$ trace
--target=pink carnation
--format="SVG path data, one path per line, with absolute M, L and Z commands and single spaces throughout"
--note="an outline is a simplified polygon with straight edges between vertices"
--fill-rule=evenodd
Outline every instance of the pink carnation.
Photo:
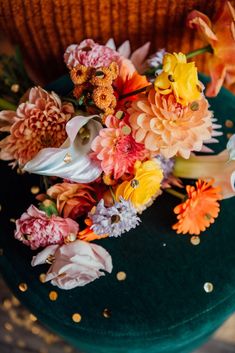
M 105 174 L 109 175 L 113 175 L 116 180 L 126 173 L 132 173 L 135 162 L 138 160 L 142 161 L 148 157 L 148 153 L 142 143 L 137 143 L 131 134 L 131 130 L 129 126 L 122 122 L 120 123 L 118 128 L 114 128 L 112 119 L 106 119 L 106 124 L 108 127 L 100 130 L 99 135 L 94 139 L 92 143 L 91 148 L 94 152 L 91 153 L 91 158 L 101 161 L 101 167 Z
M 79 64 L 83 65 L 87 67 L 93 67 L 95 68 L 103 66 L 109 66 L 113 61 L 117 62 L 120 58 L 120 54 L 114 50 L 102 45 L 97 44 L 91 39 L 87 39 L 83 41 L 78 45 L 74 44 L 69 46 L 66 50 L 64 57 L 65 62 L 68 68 L 71 69 Z
M 77 234 L 79 229 L 78 223 L 69 218 L 63 218 L 53 215 L 50 217 L 47 216 L 45 212 L 38 209 L 32 204 L 24 214 L 16 221 L 16 225 L 15 238 L 21 241 L 26 245 L 30 246 L 34 250 L 40 247 L 45 247 L 52 244 L 63 244 L 65 238 L 70 234 Z

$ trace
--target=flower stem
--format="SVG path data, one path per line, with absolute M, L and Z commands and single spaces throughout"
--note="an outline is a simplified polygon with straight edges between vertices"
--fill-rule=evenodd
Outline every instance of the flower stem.
M 119 100 L 129 97 L 131 97 L 132 96 L 146 91 L 146 89 L 151 87 L 152 85 L 151 83 L 150 85 L 143 87 L 139 89 L 125 94 L 119 97 Z
M 209 45 L 204 47 L 203 47 L 190 52 L 186 54 L 186 58 L 188 59 L 201 54 L 208 52 L 212 53 L 213 51 L 212 47 Z
M 204 47 L 203 47 L 192 51 L 186 54 L 186 58 L 189 59 L 195 56 L 208 52 L 213 53 L 213 50 L 211 46 L 209 45 Z M 160 64 L 157 66 L 149 69 L 144 73 L 148 76 L 155 75 L 155 72 L 160 69 L 162 69 L 163 64 Z
M 111 186 L 109 187 L 111 195 L 113 199 L 114 204 L 116 201 L 116 197 Z
M 167 188 L 163 190 L 170 194 L 182 200 L 183 201 L 185 201 L 186 197 L 187 196 L 171 188 Z
M 16 111 L 17 107 L 17 106 L 13 104 L 2 98 L 0 98 L 0 110 L 11 110 Z

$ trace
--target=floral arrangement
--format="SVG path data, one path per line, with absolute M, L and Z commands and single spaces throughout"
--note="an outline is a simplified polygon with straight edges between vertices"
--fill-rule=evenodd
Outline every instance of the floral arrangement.
M 0 112 L 1 131 L 5 134 L 0 143 L 0 159 L 10 161 L 10 165 L 26 172 L 42 175 L 46 186 L 44 193 L 37 196 L 38 206 L 31 205 L 16 222 L 15 238 L 34 250 L 45 248 L 32 258 L 32 266 L 48 263 L 50 267 L 45 280 L 63 289 L 69 289 L 85 285 L 112 270 L 112 260 L 110 254 L 96 242 L 101 238 L 127 236 L 127 232 L 140 224 L 142 212 L 156 202 L 160 193 L 167 192 L 180 198 L 180 204 L 173 209 L 177 219 L 171 227 L 179 234 L 187 234 L 197 237 L 211 225 L 219 215 L 221 199 L 234 196 L 235 189 L 234 184 L 235 136 L 231 137 L 225 151 L 215 156 L 207 145 L 215 142 L 221 133 L 205 96 L 216 96 L 224 82 L 231 86 L 235 81 L 233 58 L 235 54 L 234 10 L 228 1 L 224 6 L 213 26 L 205 15 L 193 10 L 188 16 L 188 26 L 197 30 L 207 42 L 207 46 L 186 55 L 182 53 L 171 53 L 161 50 L 147 59 L 150 43 L 146 44 L 131 54 L 129 41 L 117 49 L 112 39 L 105 45 L 100 45 L 88 38 L 77 45 L 70 45 L 63 56 L 73 83 L 73 90 L 63 97 L 39 87 L 30 88 L 21 98 L 18 106 L 8 102 L 7 108 Z M 207 51 L 211 52 L 209 62 L 211 81 L 204 95 L 204 86 L 199 80 L 195 61 L 187 61 L 193 56 Z M 192 183 L 184 186 L 183 179 L 192 179 Z M 4 98 L 0 102 L 4 106 Z

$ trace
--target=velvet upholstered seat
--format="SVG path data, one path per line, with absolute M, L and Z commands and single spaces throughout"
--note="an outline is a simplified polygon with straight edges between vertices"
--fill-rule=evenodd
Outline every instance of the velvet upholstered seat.
M 49 284 L 40 283 L 40 274 L 46 271 L 46 266 L 31 268 L 30 263 L 33 252 L 13 238 L 14 223 L 10 219 L 19 217 L 35 198 L 30 191 L 32 186 L 41 186 L 38 176 L 18 175 L 5 164 L 1 164 L 1 197 L 0 270 L 9 285 L 17 297 L 36 315 L 41 322 L 79 348 L 82 352 L 93 353 L 182 353 L 190 352 L 210 336 L 235 309 L 235 257 L 234 216 L 235 198 L 222 201 L 222 210 L 215 224 L 201 236 L 201 243 L 196 246 L 191 244 L 190 237 L 177 235 L 170 229 L 174 219 L 172 208 L 178 201 L 171 195 L 164 194 L 148 209 L 141 215 L 142 223 L 138 228 L 117 239 L 106 239 L 98 242 L 112 254 L 114 267 L 112 274 L 81 288 L 68 291 L 63 291 Z M 227 141 L 227 134 L 234 133 L 233 128 L 225 127 L 225 120 L 234 118 L 235 108 L 235 97 L 223 88 L 218 97 L 210 100 L 211 106 L 222 125 L 224 134 L 220 139 L 220 144 L 214 145 L 216 152 L 223 149 Z M 60 93 L 64 93 L 64 87 L 69 88 L 69 77 L 64 77 L 47 87 Z M 121 271 L 125 272 L 127 278 L 122 281 L 118 280 L 116 274 Z M 58 298 L 54 301 L 50 300 L 50 291 L 56 291 Z
M 188 236 L 180 236 L 170 229 L 175 219 L 171 209 L 178 201 L 172 196 L 164 194 L 141 216 L 142 222 L 138 228 L 117 239 L 105 239 L 98 242 L 112 254 L 114 268 L 112 273 L 84 287 L 68 291 L 63 291 L 40 281 L 40 275 L 46 271 L 46 266 L 30 267 L 33 252 L 13 238 L 14 222 L 34 200 L 34 195 L 30 192 L 32 186 L 41 186 L 39 177 L 27 174 L 21 175 L 10 169 L 5 163 L 1 163 L 0 214 L 0 270 L 9 286 L 15 294 L 38 318 L 41 322 L 86 353 L 183 353 L 190 352 L 209 337 L 235 309 L 235 251 L 234 220 L 235 198 L 222 201 L 222 210 L 215 224 L 201 236 L 201 243 L 196 246 L 192 245 Z M 188 11 L 195 8 L 211 16 L 216 12 L 221 1 L 185 0 L 155 0 L 148 2 L 144 0 L 89 0 L 0 0 L 0 27 L 14 42 L 19 44 L 32 69 L 36 72 L 41 81 L 48 81 L 64 71 L 62 55 L 66 47 L 73 42 L 77 43 L 89 36 L 103 44 L 112 36 L 118 45 L 129 38 L 134 49 L 148 40 L 152 41 L 152 51 L 165 46 L 169 51 L 180 50 L 186 52 L 201 45 L 183 25 Z M 225 124 L 226 119 L 235 120 L 235 97 L 223 88 L 217 98 L 210 100 L 210 104 L 221 124 L 224 134 L 220 139 L 220 143 L 213 146 L 216 152 L 225 148 L 228 134 L 235 133 L 235 128 L 227 128 Z M 63 77 L 47 87 L 63 94 L 65 88 L 69 89 L 69 78 Z M 116 278 L 119 271 L 125 272 L 126 279 L 121 281 Z M 204 69 L 203 60 L 199 59 L 201 69 Z

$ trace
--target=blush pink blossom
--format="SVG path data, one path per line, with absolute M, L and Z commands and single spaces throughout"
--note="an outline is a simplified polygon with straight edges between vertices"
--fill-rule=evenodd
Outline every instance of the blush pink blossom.
M 71 234 L 77 234 L 79 229 L 78 223 L 73 220 L 69 218 L 62 218 L 55 215 L 48 217 L 46 213 L 38 209 L 32 204 L 28 209 L 16 222 L 15 238 L 21 241 L 26 245 L 30 246 L 33 250 L 41 247 L 45 247 L 51 244 L 62 244 L 67 236 Z
M 95 151 L 90 154 L 90 158 L 100 161 L 102 170 L 108 175 L 112 175 L 116 180 L 126 173 L 132 173 L 134 165 L 137 160 L 142 161 L 148 157 L 148 153 L 142 143 L 137 143 L 131 134 L 131 128 L 126 124 L 122 122 L 120 123 L 118 128 L 114 128 L 115 122 L 110 119 L 106 119 L 107 128 L 101 129 L 98 136 L 94 140 L 91 145 L 91 149 Z
M 113 268 L 112 259 L 109 253 L 101 246 L 83 241 L 77 240 L 75 241 L 61 246 L 57 245 L 51 245 L 45 248 L 45 249 L 32 258 L 32 266 L 36 266 L 47 262 L 48 257 L 54 257 L 54 261 L 49 269 L 48 273 L 46 275 L 45 282 L 51 281 L 51 285 L 57 286 L 62 289 L 68 290 L 79 286 L 83 286 L 105 275 L 104 271 L 111 273 Z
M 97 68 L 103 66 L 109 66 L 113 61 L 117 62 L 120 58 L 120 54 L 114 50 L 102 45 L 97 44 L 91 39 L 87 39 L 82 41 L 79 45 L 73 44 L 68 47 L 64 55 L 64 59 L 66 64 L 69 69 L 71 69 L 79 64 L 83 65 L 87 67 L 92 67 Z
M 69 103 L 62 103 L 58 95 L 53 92 L 49 93 L 40 87 L 34 87 L 30 89 L 28 101 L 19 105 L 16 112 L 10 111 L 2 111 L 0 114 L 0 131 L 8 132 L 10 134 L 0 141 L 0 159 L 7 160 L 14 160 L 13 165 L 19 163 L 19 165 L 23 165 L 35 157 L 40 150 L 47 147 L 58 147 L 65 141 L 67 136 L 65 128 L 68 121 L 72 116 L 74 112 L 73 104 Z

